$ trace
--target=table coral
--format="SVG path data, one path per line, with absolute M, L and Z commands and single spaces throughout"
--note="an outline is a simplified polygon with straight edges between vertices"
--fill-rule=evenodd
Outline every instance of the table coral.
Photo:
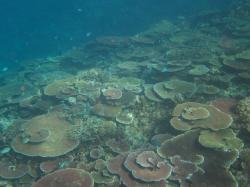
M 80 141 L 74 140 L 68 138 L 67 132 L 70 126 L 68 122 L 60 118 L 57 113 L 51 113 L 47 115 L 42 115 L 32 118 L 22 125 L 24 129 L 24 133 L 33 136 L 32 134 L 37 134 L 37 131 L 44 129 L 47 129 L 50 133 L 48 137 L 44 141 L 36 143 L 31 142 L 27 141 L 20 135 L 16 136 L 11 143 L 11 146 L 15 152 L 20 153 L 27 156 L 53 157 L 63 155 L 71 151 L 77 147 Z
M 192 102 L 187 102 L 185 103 L 176 105 L 175 109 L 174 109 L 172 114 L 173 116 L 170 122 L 170 123 L 175 129 L 185 131 L 195 128 L 202 128 L 206 129 L 217 130 L 224 129 L 228 127 L 232 124 L 233 120 L 231 116 L 221 111 L 215 107 L 210 105 L 208 105 Z

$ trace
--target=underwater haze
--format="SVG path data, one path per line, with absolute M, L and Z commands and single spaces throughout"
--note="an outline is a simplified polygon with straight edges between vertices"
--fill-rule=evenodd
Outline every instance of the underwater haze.
M 59 54 L 75 45 L 91 40 L 98 36 L 113 35 L 129 35 L 141 31 L 161 19 L 167 17 L 171 19 L 175 19 L 179 16 L 190 16 L 202 10 L 217 9 L 225 9 L 232 0 L 213 1 L 205 0 L 196 0 L 191 2 L 188 0 L 178 0 L 174 1 L 158 0 L 154 1 L 150 0 L 145 1 L 141 0 L 118 0 L 114 1 L 110 0 L 92 0 L 56 1 L 41 1 L 37 0 L 13 1 L 2 0 L 0 3 L 0 13 L 1 11 L 0 21 L 1 25 L 0 30 L 0 67 L 8 66 L 9 67 L 15 66 L 23 60 L 55 54 Z
M 250 0 L 112 0 L 40 1 L 36 0 L 16 1 L 1 0 L 0 6 L 0 186 L 11 187 L 249 187 L 250 181 Z

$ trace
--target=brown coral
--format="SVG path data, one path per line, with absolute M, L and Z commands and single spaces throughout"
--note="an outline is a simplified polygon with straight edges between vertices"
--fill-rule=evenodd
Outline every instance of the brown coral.
M 119 175 L 120 179 L 124 185 L 134 187 L 164 187 L 166 186 L 166 182 L 165 181 L 153 182 L 145 182 L 139 181 L 132 177 L 130 172 L 124 168 L 124 164 L 123 166 L 126 156 L 126 154 L 122 154 L 124 155 L 119 155 L 109 161 L 107 167 L 110 173 L 114 174 Z
M 233 175 L 228 169 L 237 158 L 238 156 L 238 151 L 234 150 L 229 150 L 225 151 L 206 148 L 197 145 L 197 142 L 199 134 L 199 130 L 190 130 L 169 140 L 166 140 L 157 151 L 159 155 L 165 158 L 174 157 L 172 156 L 179 155 L 182 160 L 189 161 L 193 163 L 198 164 L 201 169 L 197 172 L 193 173 L 193 175 L 189 176 L 186 182 L 191 181 L 192 187 L 212 187 L 210 186 L 217 187 L 225 187 L 223 186 L 232 187 L 236 187 L 237 183 Z
M 121 110 L 121 107 L 117 106 L 113 106 L 105 104 L 97 103 L 99 104 L 94 105 L 92 110 L 94 114 L 95 114 L 102 117 L 111 118 L 115 118 Z
M 0 176 L 4 179 L 17 179 L 22 177 L 26 174 L 27 174 L 29 169 L 27 165 L 25 164 L 13 163 L 7 160 L 2 160 L 0 163 Z
M 178 155 L 176 155 L 170 158 L 170 159 L 172 166 L 173 164 L 172 176 L 169 178 L 172 180 L 180 181 L 178 182 L 182 185 L 180 186 L 186 186 L 183 184 L 188 184 L 187 179 L 191 178 L 193 174 L 197 172 L 200 168 L 195 164 L 189 161 L 182 160 L 180 156 Z
M 173 117 L 170 122 L 171 124 L 175 129 L 184 131 L 189 130 L 195 128 L 201 128 L 215 130 L 225 129 L 231 125 L 233 121 L 232 117 L 230 115 L 223 112 L 213 106 L 192 102 L 185 102 L 187 103 L 179 104 L 177 105 L 172 113 Z
M 104 88 L 106 89 L 102 89 L 102 93 L 105 98 L 105 99 L 109 100 L 113 100 L 120 99 L 122 96 L 122 90 L 117 88 Z
M 185 108 L 181 115 L 185 120 L 197 120 L 204 119 L 208 118 L 210 114 L 208 110 L 206 108 L 202 107 L 187 107 L 189 108 Z
M 35 132 L 36 135 L 38 131 L 42 129 L 47 129 L 50 133 L 49 137 L 45 140 L 41 142 L 36 143 L 25 141 L 21 135 L 16 136 L 11 143 L 11 145 L 14 151 L 28 156 L 54 157 L 66 154 L 74 149 L 78 146 L 79 142 L 78 140 L 73 140 L 68 138 L 67 132 L 70 128 L 70 124 L 66 121 L 58 117 L 57 113 L 49 113 L 51 114 L 38 116 L 33 118 L 29 120 L 23 124 L 24 132 L 26 134 L 28 134 L 32 137 Z
M 148 152 L 144 153 L 131 152 L 127 157 L 125 160 L 124 165 L 127 170 L 131 172 L 132 176 L 137 179 L 144 182 L 148 182 L 159 181 L 167 179 L 171 174 L 172 168 L 166 161 L 160 161 L 160 159 L 158 155 L 154 154 L 148 154 Z M 146 157 L 142 159 L 138 159 L 138 155 L 140 158 L 141 156 Z M 146 165 L 145 161 L 146 159 L 147 163 Z M 140 164 L 138 164 L 138 161 L 140 161 Z M 144 161 L 143 163 L 141 162 Z
M 43 177 L 36 182 L 33 186 L 34 187 L 70 187 L 94 187 L 94 181 L 90 174 L 84 170 L 78 169 L 68 168 L 70 169 L 64 169 L 56 171 Z

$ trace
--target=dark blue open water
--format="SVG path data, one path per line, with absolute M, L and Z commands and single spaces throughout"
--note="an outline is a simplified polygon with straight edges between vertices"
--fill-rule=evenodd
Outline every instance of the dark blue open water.
M 17 65 L 21 61 L 36 57 L 41 57 L 60 53 L 73 46 L 81 44 L 98 36 L 111 35 L 130 35 L 139 32 L 163 18 L 169 18 L 174 19 L 180 16 L 190 16 L 202 10 L 221 9 L 227 8 L 229 4 L 232 0 L 177 0 L 173 1 L 163 0 L 88 0 L 76 0 L 72 1 L 62 0 L 56 0 L 52 1 L 48 0 L 31 0 L 21 1 L 15 0 L 11 1 L 3 0 L 0 3 L 0 67 L 7 66 L 10 68 Z

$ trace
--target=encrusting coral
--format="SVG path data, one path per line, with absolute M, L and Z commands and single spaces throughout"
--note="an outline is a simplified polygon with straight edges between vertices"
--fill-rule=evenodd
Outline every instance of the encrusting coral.
M 239 113 L 240 119 L 241 120 L 246 123 L 250 123 L 250 97 L 247 97 L 239 101 L 238 105 L 237 103 L 237 108 L 236 108 L 238 115 Z

